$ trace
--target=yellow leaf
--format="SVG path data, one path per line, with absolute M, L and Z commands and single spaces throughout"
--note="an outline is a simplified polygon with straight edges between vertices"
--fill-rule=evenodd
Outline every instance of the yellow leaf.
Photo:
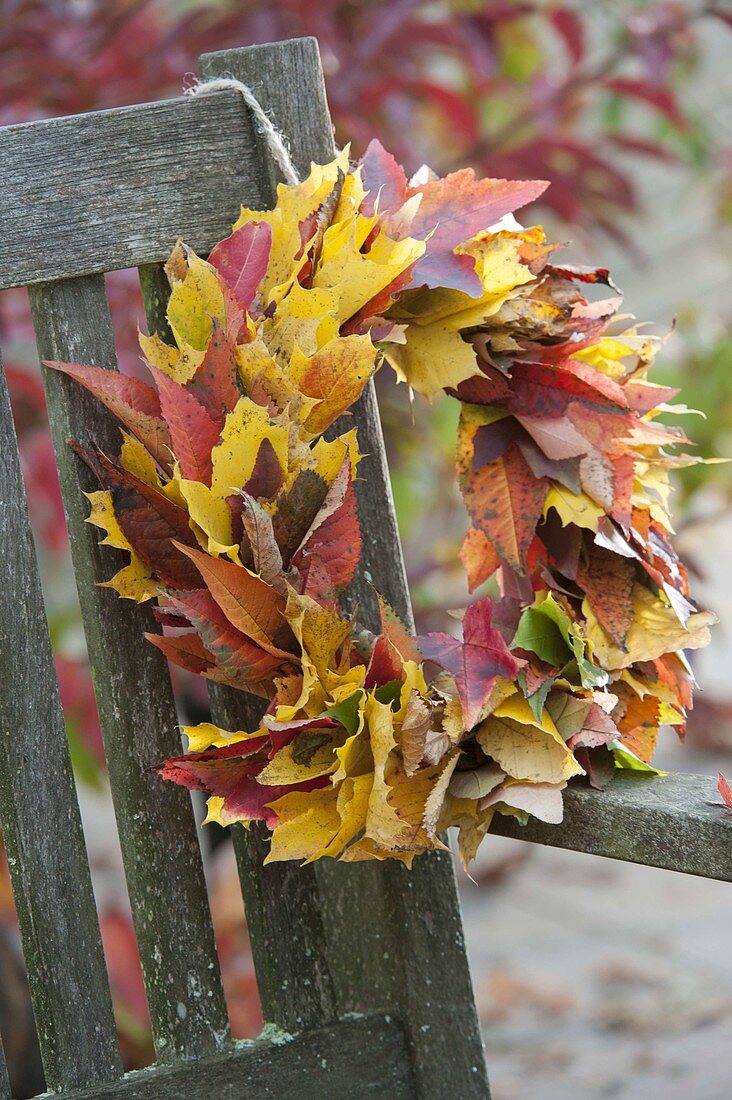
M 266 274 L 262 282 L 262 294 L 264 305 L 268 303 L 273 289 L 291 279 L 296 263 L 296 258 L 302 249 L 300 223 L 311 216 L 331 196 L 340 175 L 348 173 L 348 147 L 330 163 L 322 166 L 313 164 L 309 176 L 296 186 L 278 184 L 276 205 L 273 210 L 258 211 L 242 208 L 240 216 L 234 226 L 234 230 L 249 222 L 267 222 L 272 227 L 272 246 Z
M 202 752 L 213 747 L 217 748 L 231 744 L 262 737 L 262 730 L 258 730 L 253 733 L 247 733 L 243 731 L 235 731 L 231 732 L 220 728 L 209 722 L 204 722 L 194 726 L 181 726 L 182 730 L 188 739 L 187 752 L 192 753 Z
M 174 480 L 187 507 L 192 527 L 203 549 L 214 556 L 229 556 L 232 560 L 239 561 L 238 545 L 234 543 L 230 510 L 224 499 L 214 493 L 212 489 L 201 482 L 184 479 L 178 476 Z
M 428 325 L 408 325 L 406 333 L 406 344 L 390 344 L 384 353 L 400 381 L 405 382 L 427 398 L 447 387 L 457 387 L 459 383 L 471 377 L 479 372 L 475 351 L 470 343 L 465 342 L 449 321 L 441 321 Z
M 338 789 L 337 808 L 340 819 L 339 829 L 330 842 L 309 858 L 316 859 L 323 857 L 338 857 L 364 826 L 373 780 L 371 773 L 358 776 L 346 778 Z
M 112 495 L 109 490 L 101 490 L 84 494 L 90 502 L 91 506 L 90 514 L 85 521 L 105 531 L 105 538 L 99 541 L 103 544 L 127 551 L 130 556 L 130 563 L 115 574 L 109 581 L 100 583 L 100 587 L 108 587 L 116 591 L 120 597 L 141 603 L 158 595 L 161 587 L 159 582 L 154 578 L 149 566 L 136 554 L 121 528 L 115 514 Z
M 599 624 L 587 599 L 583 601 L 582 610 L 586 620 L 585 635 L 594 645 L 593 658 L 606 670 L 624 669 L 637 662 L 653 660 L 665 654 L 684 649 L 696 649 L 707 645 L 709 640 L 709 628 L 716 620 L 716 616 L 709 612 L 698 612 L 691 615 L 684 629 L 674 610 L 643 585 L 637 584 L 633 591 L 633 617 L 625 642 L 626 652 L 614 646 Z
M 309 859 L 323 848 L 329 845 L 341 826 L 341 821 L 337 806 L 337 793 L 331 786 L 310 792 L 293 792 L 285 795 L 270 804 L 279 819 L 273 831 L 270 851 L 265 860 L 264 864 L 293 859 Z
M 312 355 L 321 347 L 338 336 L 339 323 L 337 319 L 338 297 L 337 292 L 323 288 L 304 288 L 297 280 L 278 304 L 273 317 L 266 319 L 262 326 L 262 332 L 265 343 L 275 357 L 281 357 L 283 361 L 288 361 L 292 354 L 293 348 L 297 346 L 305 355 Z
M 564 741 L 547 709 L 543 708 L 541 722 L 537 722 L 536 718 L 527 700 L 519 691 L 509 698 L 497 705 L 492 712 L 496 717 L 510 718 L 522 724 L 534 726 L 553 737 L 560 744 L 564 745 Z
M 296 347 L 293 353 L 290 369 L 293 381 L 301 393 L 310 398 L 317 399 L 317 403 L 304 419 L 304 427 L 314 435 L 320 434 L 355 402 L 375 370 L 375 350 L 369 335 L 336 338 L 325 345 L 312 356 L 306 356 Z
M 366 699 L 364 709 L 374 763 L 374 780 L 370 796 L 365 828 L 365 835 L 386 847 L 398 847 L 398 839 L 403 835 L 404 827 L 395 809 L 390 805 L 388 798 L 391 789 L 387 782 L 387 765 L 391 753 L 397 747 L 394 732 L 394 715 L 389 704 L 379 702 L 376 698 L 370 695 Z
M 563 486 L 553 484 L 549 491 L 543 507 L 544 517 L 548 514 L 549 509 L 553 507 L 558 514 L 563 525 L 573 524 L 593 531 L 597 531 L 600 518 L 605 515 L 603 508 L 597 504 L 584 493 L 575 494 Z
M 124 441 L 120 451 L 120 463 L 124 469 L 131 473 L 152 488 L 159 489 L 163 488 L 154 459 L 140 441 L 123 430 L 122 434 Z
M 212 450 L 212 473 L 211 490 L 213 496 L 223 500 L 245 485 L 251 476 L 262 444 L 265 439 L 270 443 L 284 474 L 287 470 L 288 460 L 288 433 L 286 428 L 272 422 L 268 411 L 247 397 L 241 397 L 232 412 L 227 415 L 220 441 Z
M 188 381 L 192 374 L 187 377 L 180 377 L 178 368 L 181 358 L 181 354 L 178 348 L 169 346 L 160 339 L 159 334 L 147 335 L 139 331 L 138 340 L 146 361 L 150 364 L 176 380 L 182 382 Z
M 293 785 L 331 773 L 338 764 L 335 756 L 336 736 L 328 730 L 323 731 L 309 730 L 278 751 L 257 777 L 257 782 L 267 786 Z M 320 732 L 325 742 L 314 749 L 312 753 L 303 753 L 302 739 L 309 739 L 312 744 L 317 744 L 313 736 Z
M 583 770 L 573 756 L 558 733 L 554 735 L 534 726 L 526 725 L 511 718 L 499 718 L 493 715 L 483 722 L 476 732 L 476 739 L 485 752 L 493 758 L 507 774 L 517 779 L 556 784 L 577 774 L 583 774 Z
M 129 599 L 141 603 L 157 596 L 160 592 L 161 585 L 151 574 L 148 566 L 132 551 L 130 564 L 123 568 L 107 582 L 100 582 L 100 587 L 107 587 L 116 591 L 121 598 Z
M 368 252 L 361 252 L 362 243 L 379 219 L 357 215 L 353 218 L 331 225 L 324 234 L 321 257 L 313 278 L 313 286 L 334 289 L 338 293 L 337 315 L 341 324 L 355 315 L 362 307 L 390 284 L 399 275 L 424 254 L 426 242 L 407 237 L 400 241 L 392 240 L 383 230 L 377 234 Z
M 100 528 L 106 532 L 105 538 L 100 540 L 101 545 L 107 545 L 132 552 L 132 547 L 119 525 L 114 509 L 112 494 L 110 490 L 100 490 L 84 494 L 91 504 L 91 510 L 85 522 Z

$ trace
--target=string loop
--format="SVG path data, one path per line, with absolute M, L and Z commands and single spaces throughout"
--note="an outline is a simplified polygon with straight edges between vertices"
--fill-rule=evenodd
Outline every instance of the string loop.
M 186 89 L 184 94 L 192 96 L 220 90 L 235 90 L 240 93 L 254 118 L 259 132 L 264 138 L 270 152 L 281 171 L 283 178 L 288 185 L 297 185 L 300 179 L 285 143 L 284 137 L 276 128 L 262 107 L 252 89 L 244 83 L 229 75 L 221 77 L 198 81 Z

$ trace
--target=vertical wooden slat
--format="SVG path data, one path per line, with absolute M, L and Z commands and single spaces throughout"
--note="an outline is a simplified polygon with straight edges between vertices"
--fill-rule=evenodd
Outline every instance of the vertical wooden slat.
M 312 867 L 300 868 L 290 864 L 262 866 L 267 851 L 266 830 L 255 825 L 247 831 L 237 825 L 231 830 L 244 899 L 264 1020 L 291 1032 L 324 1025 L 336 1018 L 335 997 L 327 957 L 316 872 Z M 224 729 L 256 729 L 265 705 L 261 699 L 220 685 L 209 684 L 212 718 Z M 149 331 L 171 341 L 165 312 L 169 287 L 161 265 L 148 265 L 139 271 Z
M 0 1100 L 11 1100 L 10 1083 L 8 1075 L 3 1046 L 0 1038 Z
M 75 382 L 44 367 L 44 381 L 77 582 L 137 938 L 140 951 L 158 1059 L 164 1062 L 218 1050 L 228 1037 L 228 1023 L 213 936 L 198 839 L 188 794 L 162 781 L 149 769 L 164 758 L 181 750 L 168 668 L 162 654 L 142 639 L 142 632 L 158 630 L 148 605 L 139 606 L 119 598 L 114 591 L 97 586 L 120 567 L 121 555 L 98 543 L 99 533 L 85 522 L 89 506 L 81 491 L 97 488 L 89 472 L 68 447 L 67 439 L 92 440 L 109 454 L 118 452 L 119 432 L 104 408 Z M 103 276 L 92 276 L 34 287 L 29 291 L 40 357 L 116 369 L 116 356 Z
M 117 1076 L 121 1069 L 109 988 L 53 661 L 5 377 L 0 362 L 0 816 L 48 1087 L 52 1089 L 89 1085 Z
M 391 1006 L 403 1015 L 408 1030 L 420 1098 L 438 1100 L 454 1094 L 465 1100 L 489 1097 L 483 1051 L 465 948 L 453 862 L 448 854 L 436 853 L 418 858 L 411 873 L 396 864 L 337 865 L 325 861 L 316 867 L 309 893 L 317 927 L 325 917 L 329 969 L 336 982 L 340 1011 L 367 1011 Z M 295 164 L 301 173 L 307 172 L 311 160 L 322 162 L 333 157 L 334 146 L 316 40 L 298 40 L 205 55 L 199 59 L 204 78 L 230 74 L 248 84 L 288 140 Z M 364 545 L 361 575 L 352 595 L 360 600 L 361 614 L 372 629 L 376 626 L 374 599 L 367 582 L 367 572 L 409 626 L 412 619 L 400 544 L 394 516 L 378 408 L 372 383 L 355 408 L 347 426 L 356 424 L 365 458 L 356 490 Z M 286 934 L 287 908 L 283 903 L 277 912 L 262 915 Z M 264 885 L 265 877 L 253 860 L 254 873 Z M 276 179 L 270 159 L 270 186 Z M 309 874 L 312 868 L 301 868 L 297 874 Z

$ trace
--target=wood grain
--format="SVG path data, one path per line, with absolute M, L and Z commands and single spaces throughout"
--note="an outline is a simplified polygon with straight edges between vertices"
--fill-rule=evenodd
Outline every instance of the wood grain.
M 546 825 L 533 819 L 524 828 L 512 818 L 495 815 L 491 832 L 524 840 L 725 881 L 732 881 L 732 813 L 717 805 L 708 804 L 721 802 L 714 778 L 681 774 L 653 777 L 619 773 L 605 791 L 597 792 L 588 787 L 571 784 L 565 794 L 565 816 L 561 825 Z
M 113 270 L 165 260 L 179 235 L 204 255 L 230 228 L 241 203 L 257 203 L 257 161 L 251 124 L 238 92 L 224 92 L 0 128 L 0 289 Z
M 1 1039 L 0 1042 L 0 1100 L 11 1100 L 10 1083 L 7 1071 L 4 1052 Z
M 161 781 L 151 767 L 181 750 L 169 673 L 162 654 L 142 638 L 143 631 L 158 631 L 150 607 L 120 599 L 114 591 L 98 586 L 124 564 L 121 552 L 98 545 L 99 532 L 85 522 L 89 506 L 81 491 L 96 488 L 91 474 L 70 449 L 66 440 L 93 441 L 107 453 L 117 453 L 120 439 L 117 427 L 103 406 L 71 379 L 44 367 L 44 383 L 69 532 L 72 555 L 106 753 L 128 887 L 150 1009 L 157 1056 L 162 1062 L 219 1050 L 228 1038 L 228 1024 L 214 943 L 198 838 L 188 792 Z M 39 351 L 43 359 L 80 362 L 114 370 L 116 363 L 110 316 L 101 275 L 31 288 L 31 303 Z
M 489 1096 L 481 1040 L 464 942 L 451 857 L 437 853 L 417 859 L 413 873 L 393 864 L 341 865 L 328 862 L 295 873 L 313 875 L 311 910 L 323 909 L 313 923 L 325 920 L 330 973 L 337 987 L 340 1011 L 371 1012 L 387 1007 L 400 1014 L 406 1023 L 419 1097 L 434 1100 L 457 1094 L 464 1100 Z M 231 74 L 254 87 L 262 104 L 288 140 L 295 165 L 303 175 L 311 162 L 331 159 L 335 149 L 315 39 L 302 40 L 205 55 L 200 59 L 203 76 Z M 357 501 L 364 546 L 360 574 L 349 596 L 360 603 L 361 617 L 374 629 L 376 606 L 370 581 L 380 588 L 407 624 L 413 624 L 376 399 L 372 383 L 347 419 L 347 428 L 357 426 L 362 450 L 369 455 L 361 469 L 362 480 L 357 483 Z M 273 163 L 267 158 L 270 188 L 275 180 Z M 266 204 L 275 197 L 270 189 Z
M 0 816 L 48 1086 L 52 1088 L 77 1087 L 116 1077 L 121 1071 L 111 1000 L 62 714 L 5 377 L 0 362 Z
M 241 1043 L 230 1053 L 181 1065 L 144 1070 L 129 1074 L 118 1085 L 70 1093 L 66 1100 L 199 1100 L 203 1097 L 213 1100 L 390 1100 L 412 1100 L 415 1096 L 403 1030 L 397 1021 L 376 1017 L 343 1022 L 330 1029 L 313 1031 L 296 1038 Z

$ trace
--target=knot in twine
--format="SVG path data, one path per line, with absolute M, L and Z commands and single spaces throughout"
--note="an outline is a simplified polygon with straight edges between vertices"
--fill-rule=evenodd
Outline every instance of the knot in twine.
M 300 179 L 285 143 L 284 137 L 276 128 L 264 110 L 256 96 L 249 86 L 230 75 L 197 82 L 185 90 L 184 94 L 191 96 L 217 91 L 234 90 L 241 94 L 255 121 L 258 132 L 262 135 L 271 154 L 280 169 L 285 182 L 290 185 L 298 184 Z

